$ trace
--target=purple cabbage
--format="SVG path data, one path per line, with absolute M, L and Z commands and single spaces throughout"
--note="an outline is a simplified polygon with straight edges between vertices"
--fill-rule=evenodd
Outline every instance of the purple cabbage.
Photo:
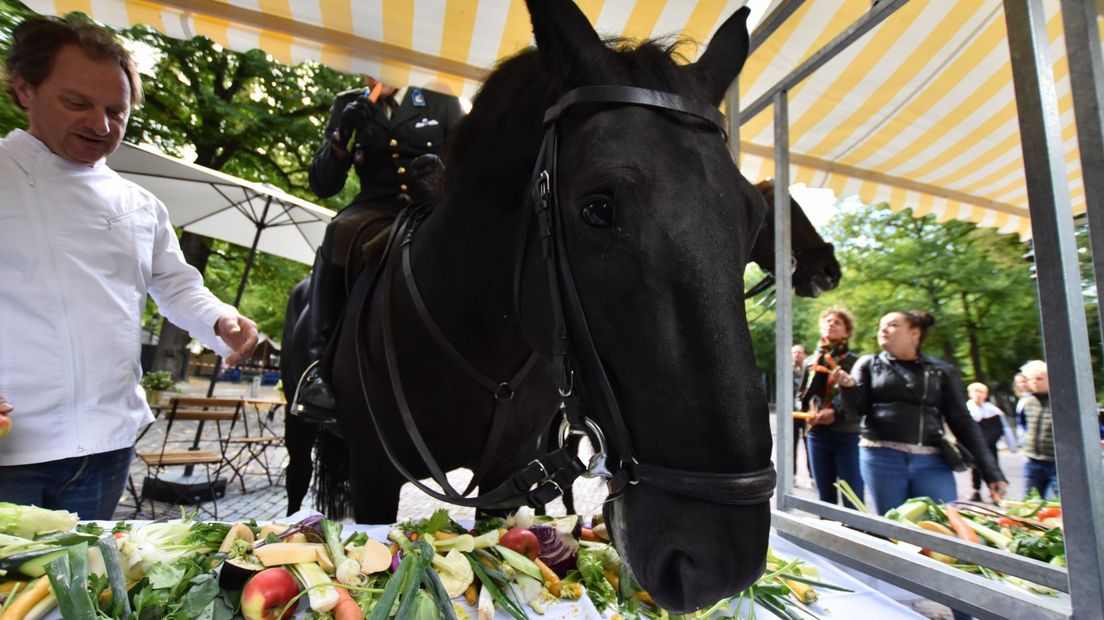
M 389 568 L 389 572 L 394 573 L 396 572 L 403 558 L 403 552 L 400 550 L 393 554 L 391 564 Z
M 568 572 L 576 567 L 579 544 L 570 532 L 563 532 L 555 527 L 548 525 L 534 525 L 528 529 L 535 534 L 540 544 L 539 559 L 560 577 L 564 577 Z

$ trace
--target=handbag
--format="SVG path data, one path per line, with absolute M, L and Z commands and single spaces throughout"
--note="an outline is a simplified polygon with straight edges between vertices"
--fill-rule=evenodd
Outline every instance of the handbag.
M 943 459 L 951 470 L 955 472 L 963 472 L 975 466 L 975 461 L 973 455 L 964 446 L 950 441 L 944 436 L 941 429 L 941 440 L 938 447 L 941 455 Z

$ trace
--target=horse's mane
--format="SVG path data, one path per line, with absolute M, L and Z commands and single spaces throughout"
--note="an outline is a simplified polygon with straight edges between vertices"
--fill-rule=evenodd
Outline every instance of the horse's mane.
M 481 196 L 483 201 L 499 204 L 506 208 L 517 206 L 531 171 L 544 129 L 542 121 L 545 111 L 563 92 L 578 86 L 594 84 L 632 85 L 680 93 L 703 101 L 706 97 L 703 87 L 688 76 L 676 59 L 681 41 L 665 44 L 650 40 L 635 44 L 621 39 L 610 39 L 605 42 L 612 53 L 594 53 L 578 65 L 583 68 L 564 82 L 547 71 L 537 49 L 529 48 L 499 63 L 483 84 L 473 101 L 472 110 L 458 125 L 450 136 L 446 162 L 445 195 L 451 197 Z

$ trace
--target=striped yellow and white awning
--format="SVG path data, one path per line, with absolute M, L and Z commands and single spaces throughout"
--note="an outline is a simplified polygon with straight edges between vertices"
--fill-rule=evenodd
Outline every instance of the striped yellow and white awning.
M 934 213 L 942 220 L 957 218 L 1027 237 L 1031 234 L 1002 0 L 913 0 L 790 91 L 791 180 L 814 187 L 829 187 L 841 197 L 857 194 L 864 203 L 887 201 L 894 209 L 912 208 L 918 214 Z M 533 41 L 523 0 L 24 0 L 38 12 L 60 14 L 78 10 L 114 27 L 145 23 L 173 37 L 207 36 L 231 50 L 263 49 L 282 63 L 316 60 L 340 70 L 379 76 L 390 83 L 419 85 L 469 96 L 496 61 L 528 45 Z M 806 0 L 753 54 L 740 78 L 740 101 L 748 104 L 870 10 L 871 0 Z M 719 24 L 747 0 L 576 0 L 600 33 L 638 38 L 676 36 L 707 42 Z M 1076 213 L 1085 207 L 1058 0 L 1045 1 L 1072 201 Z M 769 107 L 741 128 L 741 168 L 752 181 L 773 175 L 772 115 Z M 694 59 L 700 49 L 683 48 L 684 56 Z
M 864 203 L 887 201 L 894 209 L 911 208 L 918 214 L 934 213 L 942 222 L 953 217 L 1025 236 L 1030 236 L 1025 180 L 1004 15 L 1001 0 L 912 0 L 789 93 L 791 180 L 815 187 L 831 187 L 840 196 L 858 195 Z M 870 9 L 870 0 L 814 0 L 805 2 L 752 57 L 741 76 L 741 101 L 751 102 Z M 1084 211 L 1084 196 L 1059 4 L 1057 0 L 1045 2 L 1051 56 L 1062 122 L 1062 139 L 1074 212 Z M 751 179 L 773 174 L 772 114 L 769 108 L 742 126 L 743 170 Z

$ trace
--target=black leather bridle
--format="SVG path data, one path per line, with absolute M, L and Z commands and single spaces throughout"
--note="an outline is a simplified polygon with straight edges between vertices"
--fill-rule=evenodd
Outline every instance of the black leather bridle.
M 578 292 L 564 234 L 562 211 L 557 199 L 557 155 L 559 120 L 568 109 L 579 104 L 644 106 L 688 116 L 707 122 L 724 139 L 723 118 L 717 109 L 673 93 L 628 86 L 585 86 L 568 91 L 544 115 L 545 133 L 530 184 L 529 207 L 523 213 L 515 263 L 514 298 L 518 310 L 524 261 L 534 217 L 541 251 L 547 269 L 552 319 L 552 359 L 554 379 L 571 429 L 588 435 L 596 452 L 587 467 L 562 447 L 567 429 L 563 429 L 560 448 L 532 462 L 500 486 L 476 497 L 467 497 L 479 478 L 480 471 L 464 493 L 455 492 L 427 448 L 407 405 L 398 372 L 391 326 L 390 290 L 401 247 L 403 272 L 413 303 L 436 343 L 469 375 L 494 396 L 491 439 L 486 443 L 479 470 L 491 457 L 501 425 L 497 415 L 535 360 L 533 354 L 510 380 L 498 382 L 483 375 L 455 349 L 433 321 L 418 292 L 410 267 L 409 246 L 418 218 L 402 217 L 396 223 L 385 259 L 383 313 L 384 346 L 397 403 L 406 431 L 444 494 L 423 485 L 398 462 L 374 414 L 365 388 L 365 399 L 382 444 L 391 461 L 405 477 L 429 495 L 454 504 L 484 508 L 511 508 L 523 502 L 542 506 L 556 496 L 579 475 L 607 478 L 611 497 L 616 497 L 630 485 L 646 485 L 708 502 L 738 506 L 761 504 L 773 495 L 776 477 L 773 465 L 748 473 L 700 472 L 669 468 L 639 461 L 617 399 L 594 342 Z M 576 368 L 598 395 L 599 407 L 583 402 L 573 386 Z M 358 334 L 358 365 L 364 378 Z

